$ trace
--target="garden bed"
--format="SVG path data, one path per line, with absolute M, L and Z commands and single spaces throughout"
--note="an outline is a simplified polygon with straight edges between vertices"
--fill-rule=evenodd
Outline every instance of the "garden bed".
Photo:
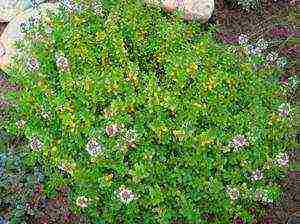
M 280 2 L 271 4 L 270 1 L 266 2 L 260 15 L 252 11 L 249 12 L 243 11 L 237 8 L 233 9 L 229 9 L 223 1 L 216 1 L 216 8 L 215 13 L 209 22 L 215 24 L 219 27 L 218 38 L 228 44 L 238 45 L 238 37 L 242 34 L 246 34 L 249 38 L 251 42 L 255 42 L 257 39 L 262 38 L 269 41 L 276 40 L 276 43 L 271 46 L 269 50 L 279 49 L 281 55 L 287 56 L 289 62 L 285 70 L 288 77 L 295 75 L 295 61 L 297 53 L 296 45 L 290 43 L 291 37 L 289 34 L 295 35 L 295 22 L 294 17 L 290 15 L 290 4 Z M 36 188 L 26 194 L 32 194 L 31 201 L 27 201 L 27 223 L 49 223 L 51 219 L 58 223 L 68 222 L 81 223 L 88 223 L 88 220 L 75 214 L 68 209 L 68 198 L 69 188 L 60 188 L 50 192 L 55 195 L 51 198 L 48 193 L 47 198 L 43 193 L 43 188 L 40 174 L 43 173 L 43 168 L 39 166 L 38 170 L 31 165 L 26 168 L 29 176 L 35 180 L 31 182 Z M 297 191 L 296 185 L 297 179 L 297 172 L 291 171 L 286 179 L 280 183 L 286 190 L 282 200 L 274 205 L 270 204 L 261 204 L 262 207 L 267 208 L 267 215 L 264 217 L 257 217 L 253 223 L 271 223 L 280 224 L 285 223 L 298 212 L 296 207 L 297 203 L 296 195 Z M 17 148 L 22 146 L 18 146 L 23 140 L 19 138 L 9 137 L 10 141 L 3 144 L 13 152 Z M 0 208 L 0 213 L 9 218 L 12 209 L 8 206 Z M 207 221 L 215 222 L 220 217 L 216 217 L 213 213 L 207 213 L 205 217 Z M 287 21 L 290 23 L 284 25 L 285 29 L 277 31 L 272 29 L 277 26 L 280 21 Z M 22 181 L 18 179 L 16 188 L 13 192 L 18 192 L 22 194 Z M 160 71 L 157 75 L 166 73 L 159 65 L 158 61 L 156 71 Z M 292 103 L 295 99 L 294 95 L 290 94 L 288 100 Z M 249 208 L 251 213 L 255 217 L 255 208 Z M 174 220 L 170 223 L 186 223 L 179 220 Z M 170 116 L 175 116 L 175 112 L 170 109 Z M 17 180 L 22 173 L 13 175 Z M 175 132 L 181 139 L 182 132 Z M 116 222 L 122 223 L 121 215 Z M 235 223 L 244 223 L 236 218 Z M 134 113 L 134 108 L 130 107 L 130 113 Z M 102 214 L 101 208 L 97 208 L 97 211 Z M 270 36 L 270 30 L 273 31 L 274 36 Z M 110 174 L 105 178 L 113 178 L 115 174 L 111 177 Z M 80 202 L 85 206 L 86 200 Z M 3 80 L 2 85 L 8 86 Z M 158 211 L 159 216 L 163 210 Z M 190 217 L 195 214 L 189 213 Z M 155 141 L 162 141 L 160 138 Z M 183 153 L 178 151 L 173 153 L 179 153 Z M 130 162 L 129 158 L 125 159 Z M 64 175 L 68 175 L 65 171 Z M 58 218 L 63 217 L 63 219 Z

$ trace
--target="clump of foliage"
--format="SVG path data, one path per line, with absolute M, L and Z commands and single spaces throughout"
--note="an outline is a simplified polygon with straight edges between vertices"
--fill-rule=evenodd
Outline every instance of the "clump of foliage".
M 128 0 L 107 8 L 89 0 L 79 7 L 62 7 L 59 13 L 49 15 L 50 20 L 31 27 L 26 33 L 25 42 L 19 43 L 20 53 L 15 59 L 15 66 L 7 72 L 11 81 L 20 86 L 20 92 L 8 94 L 6 98 L 18 105 L 10 109 L 11 118 L 5 127 L 12 133 L 26 136 L 29 140 L 28 161 L 39 161 L 44 164 L 44 171 L 50 178 L 46 181 L 44 191 L 49 196 L 53 196 L 56 188 L 69 185 L 73 210 L 87 215 L 93 223 L 170 223 L 176 219 L 191 223 L 207 223 L 210 218 L 216 223 L 229 223 L 234 219 L 250 222 L 253 218 L 249 209 L 259 203 L 271 203 L 279 198 L 281 190 L 278 181 L 285 176 L 288 163 L 288 155 L 285 151 L 293 145 L 290 138 L 292 113 L 291 108 L 279 94 L 283 87 L 276 82 L 270 82 L 270 76 L 277 77 L 280 70 L 273 68 L 253 69 L 251 65 L 264 62 L 260 57 L 248 57 L 243 53 L 238 57 L 233 53 L 234 48 L 217 43 L 213 38 L 213 29 L 203 33 L 200 24 L 183 22 L 177 14 L 170 15 L 156 9 L 146 8 L 141 2 Z

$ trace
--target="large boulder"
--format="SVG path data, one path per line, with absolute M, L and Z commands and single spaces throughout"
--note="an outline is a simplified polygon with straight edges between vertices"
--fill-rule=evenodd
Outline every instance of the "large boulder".
M 145 4 L 152 6 L 160 6 L 166 11 L 171 12 L 177 9 L 183 12 L 183 16 L 182 18 L 186 20 L 196 20 L 202 22 L 206 22 L 211 16 L 213 12 L 214 8 L 214 0 L 145 0 Z
M 23 12 L 33 6 L 33 5 L 35 1 L 29 0 L 0 0 L 0 22 L 8 22 L 12 20 L 15 16 Z
M 6 27 L 3 33 L 0 38 L 0 68 L 4 70 L 10 65 L 10 61 L 12 57 L 16 54 L 17 50 L 15 46 L 16 41 L 23 39 L 25 34 L 22 31 L 22 27 L 24 24 L 28 24 L 29 19 L 37 18 L 40 19 L 47 19 L 47 11 L 50 10 L 50 11 L 57 10 L 59 6 L 58 4 L 49 3 L 45 3 L 36 8 L 30 8 L 26 10 L 18 15 L 13 19 L 11 21 Z

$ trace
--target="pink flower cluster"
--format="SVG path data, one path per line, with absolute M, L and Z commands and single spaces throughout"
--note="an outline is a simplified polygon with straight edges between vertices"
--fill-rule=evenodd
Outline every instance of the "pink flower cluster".
M 39 61 L 35 58 L 32 58 L 27 62 L 27 66 L 28 70 L 32 71 L 33 72 L 38 70 L 40 66 L 40 65 Z
M 68 61 L 69 60 L 65 57 L 60 55 L 59 57 L 57 54 L 56 59 L 56 64 L 59 69 L 63 71 L 68 71 L 70 67 Z
M 253 172 L 251 176 L 251 180 L 254 181 L 261 180 L 263 177 L 263 173 L 259 170 L 257 168 L 257 170 Z
M 222 32 L 219 32 L 218 35 L 221 40 L 225 43 L 230 44 L 234 44 L 239 42 L 239 37 L 237 36 L 228 35 Z
M 289 157 L 288 153 L 281 153 L 277 155 L 275 160 L 274 163 L 280 166 L 288 166 L 289 162 Z
M 280 116 L 285 117 L 289 116 L 290 110 L 290 105 L 287 103 L 282 103 L 279 107 L 278 109 L 279 113 Z
M 43 146 L 43 144 L 37 137 L 33 137 L 30 142 L 30 145 L 31 149 L 36 150 L 41 150 Z
M 112 125 L 108 125 L 106 128 L 106 133 L 109 137 L 113 137 L 119 133 L 122 129 L 122 127 L 120 125 L 116 124 L 110 124 Z
M 237 150 L 247 146 L 249 146 L 249 144 L 246 138 L 242 135 L 238 135 L 236 136 L 235 136 L 232 140 L 229 145 L 235 149 Z
M 276 37 L 279 38 L 285 38 L 290 36 L 293 35 L 293 32 L 288 29 L 288 27 L 274 27 L 271 31 L 272 36 L 276 38 Z
M 103 146 L 94 139 L 90 139 L 86 146 L 86 149 L 88 153 L 92 156 L 96 156 L 100 154 L 101 152 L 102 154 Z
M 117 193 L 117 196 L 123 203 L 127 204 L 129 203 L 136 198 L 136 195 L 127 188 L 123 186 L 121 187 L 120 187 L 116 193 Z

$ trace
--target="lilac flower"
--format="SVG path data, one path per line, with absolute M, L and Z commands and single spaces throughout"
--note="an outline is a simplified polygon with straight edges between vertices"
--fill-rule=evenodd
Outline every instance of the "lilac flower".
M 296 46 L 298 45 L 293 45 L 291 46 L 287 46 L 283 48 L 281 48 L 281 51 L 283 54 L 293 56 L 293 57 L 298 55 L 300 51 L 300 47 Z
M 233 187 L 234 188 L 232 188 L 228 186 L 226 190 L 226 192 L 229 196 L 229 197 L 232 201 L 237 200 L 240 194 L 239 193 L 238 189 Z
M 274 163 L 280 166 L 288 166 L 289 162 L 289 157 L 288 153 L 281 153 L 277 155 L 275 160 Z
M 136 195 L 125 187 L 124 188 L 123 186 L 119 188 L 117 193 L 117 197 L 122 201 L 122 203 L 128 204 L 129 203 L 136 198 Z
M 239 149 L 249 145 L 249 144 L 246 138 L 242 135 L 238 135 L 236 136 L 232 139 L 232 140 L 229 145 L 235 148 L 235 149 Z
M 222 40 L 223 42 L 229 44 L 233 44 L 238 42 L 238 37 L 234 36 L 230 36 L 223 33 L 224 32 L 219 32 L 218 35 Z
M 9 224 L 9 222 L 2 216 L 0 216 L 0 224 Z
M 184 2 L 184 0 L 176 0 L 175 4 L 177 8 L 178 7 L 179 7 L 183 6 Z
M 291 34 L 292 36 L 292 32 L 287 28 L 289 27 L 274 27 L 271 32 L 273 37 L 285 38 L 290 36 Z
M 37 59 L 36 58 L 32 58 L 28 61 L 27 66 L 28 70 L 32 71 L 36 71 L 38 70 L 40 65 Z
M 255 44 L 250 44 L 252 45 L 248 45 L 246 50 L 248 54 L 252 55 L 256 55 L 261 53 L 261 49 Z
M 89 199 L 84 196 L 81 196 L 77 198 L 76 201 L 76 205 L 81 208 L 85 208 L 88 207 L 90 200 L 91 199 Z
M 72 0 L 62 0 L 61 3 L 62 7 L 70 11 L 76 12 L 74 11 L 78 12 L 82 11 L 82 7 L 83 9 L 82 5 L 78 4 L 77 4 Z
M 62 162 L 58 165 L 58 169 L 62 171 L 63 172 L 68 173 L 72 175 L 74 171 L 75 167 L 76 169 L 76 165 L 77 164 L 66 161 L 60 161 Z
M 283 69 L 286 68 L 286 67 L 288 63 L 288 59 L 285 57 L 281 57 L 277 59 L 276 64 L 278 67 Z
M 64 214 L 64 218 L 65 222 L 69 223 L 73 222 L 71 221 L 74 220 L 75 216 L 73 213 L 69 212 L 65 212 Z
M 96 156 L 100 154 L 101 152 L 102 154 L 103 146 L 104 145 L 99 144 L 95 139 L 91 139 L 91 141 L 90 139 L 86 146 L 86 149 L 91 156 Z
M 19 129 L 24 128 L 26 123 L 25 120 L 21 119 L 16 122 L 16 127 Z
M 259 170 L 257 168 L 257 170 L 253 172 L 251 176 L 251 180 L 256 181 L 257 180 L 261 180 L 263 177 L 263 173 Z
M 257 42 L 257 46 L 261 49 L 264 50 L 268 48 L 268 42 L 261 38 L 261 40 L 260 38 Z
M 71 9 L 72 8 L 74 3 L 73 2 L 72 0 L 61 0 L 60 2 L 63 7 L 69 9 Z
M 43 144 L 37 137 L 33 137 L 30 142 L 30 145 L 31 149 L 36 150 L 41 150 L 43 146 Z
M 127 130 L 124 134 L 124 136 L 123 136 L 125 141 L 128 143 L 132 143 L 136 142 L 137 138 L 137 134 L 135 130 L 131 129 Z
M 32 26 L 36 26 L 40 23 L 42 18 L 41 15 L 34 15 L 30 17 L 28 21 L 31 27 Z
M 279 113 L 279 115 L 283 117 L 287 117 L 289 115 L 290 111 L 290 107 L 289 103 L 282 103 L 279 107 L 278 109 Z
M 270 64 L 274 63 L 277 59 L 278 57 L 278 53 L 276 52 L 271 52 L 267 54 L 266 59 L 267 63 Z
M 93 11 L 97 14 L 95 15 L 102 16 L 103 16 L 103 7 L 101 3 L 99 2 L 100 3 L 94 2 L 92 6 Z
M 1 41 L 0 42 L 0 57 L 4 56 L 6 53 L 6 49 Z
M 239 34 L 238 41 L 240 45 L 242 45 L 247 43 L 248 42 L 248 38 L 247 35 L 243 34 L 241 34 L 240 36 Z
M 68 61 L 66 57 L 60 56 L 57 55 L 56 58 L 56 64 L 61 70 L 66 71 L 69 69 L 69 65 Z
M 118 124 L 112 124 L 106 127 L 106 132 L 109 137 L 113 137 L 114 136 L 120 132 L 121 128 Z
M 31 23 L 27 21 L 24 22 L 20 24 L 20 28 L 22 33 L 28 32 L 31 28 Z
M 264 203 L 271 203 L 274 201 L 269 197 L 268 190 L 266 189 L 257 189 L 255 193 L 255 197 L 257 201 L 260 201 Z
M 45 29 L 46 34 L 52 34 L 53 32 L 53 28 L 51 26 L 47 26 L 46 31 Z

